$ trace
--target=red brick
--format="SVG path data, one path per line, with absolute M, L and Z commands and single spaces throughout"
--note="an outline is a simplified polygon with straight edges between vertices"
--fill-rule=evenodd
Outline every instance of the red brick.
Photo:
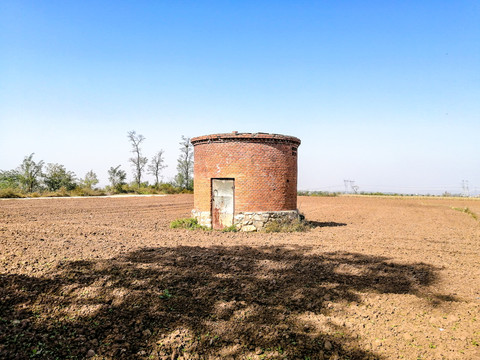
M 297 204 L 297 149 L 301 141 L 295 137 L 273 134 L 230 133 L 209 135 L 193 138 L 191 141 L 194 146 L 194 208 L 199 211 L 210 211 L 211 201 L 211 178 L 235 178 L 235 213 L 242 212 L 296 210 Z

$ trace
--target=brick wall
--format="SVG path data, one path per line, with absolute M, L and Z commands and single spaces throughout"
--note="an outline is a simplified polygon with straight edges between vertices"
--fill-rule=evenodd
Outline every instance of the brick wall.
M 199 211 L 210 211 L 211 203 L 211 178 L 235 178 L 235 213 L 242 212 L 296 210 L 297 204 L 297 148 L 300 143 L 299 139 L 287 136 L 270 134 L 241 134 L 234 133 L 211 135 L 193 138 L 194 152 L 194 208 Z

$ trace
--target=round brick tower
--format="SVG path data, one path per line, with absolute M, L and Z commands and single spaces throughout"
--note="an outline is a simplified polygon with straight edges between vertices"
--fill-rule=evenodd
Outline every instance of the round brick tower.
M 258 133 L 234 133 L 208 135 L 192 138 L 191 142 L 194 147 L 194 208 L 191 213 L 202 225 L 219 229 L 233 225 L 244 231 L 261 230 L 269 221 L 285 218 L 297 218 L 297 149 L 301 142 L 297 137 L 276 134 Z

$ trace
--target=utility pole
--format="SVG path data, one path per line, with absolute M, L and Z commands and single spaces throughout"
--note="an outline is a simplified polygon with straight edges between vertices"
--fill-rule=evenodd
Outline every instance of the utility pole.
M 469 197 L 470 195 L 469 188 L 469 184 L 468 180 L 462 180 L 462 187 L 463 193 L 461 194 L 465 197 Z
M 359 187 L 360 186 L 355 185 L 355 181 L 351 180 L 344 180 L 345 192 L 346 193 L 353 193 L 357 194 Z M 349 190 L 350 188 L 350 192 Z
M 354 184 L 356 182 L 352 181 L 351 180 L 351 184 L 350 184 L 352 189 L 355 194 L 359 193 L 358 192 L 359 186 Z

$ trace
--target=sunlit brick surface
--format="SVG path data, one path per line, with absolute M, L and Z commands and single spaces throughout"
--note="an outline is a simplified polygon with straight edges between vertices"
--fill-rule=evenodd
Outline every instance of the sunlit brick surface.
M 193 138 L 192 143 L 194 147 L 194 193 L 194 206 L 197 211 L 210 211 L 211 203 L 211 178 L 235 178 L 235 213 L 245 212 L 296 210 L 297 206 L 297 149 L 300 144 L 300 139 L 293 137 L 274 134 L 244 134 L 233 133 L 209 135 Z

